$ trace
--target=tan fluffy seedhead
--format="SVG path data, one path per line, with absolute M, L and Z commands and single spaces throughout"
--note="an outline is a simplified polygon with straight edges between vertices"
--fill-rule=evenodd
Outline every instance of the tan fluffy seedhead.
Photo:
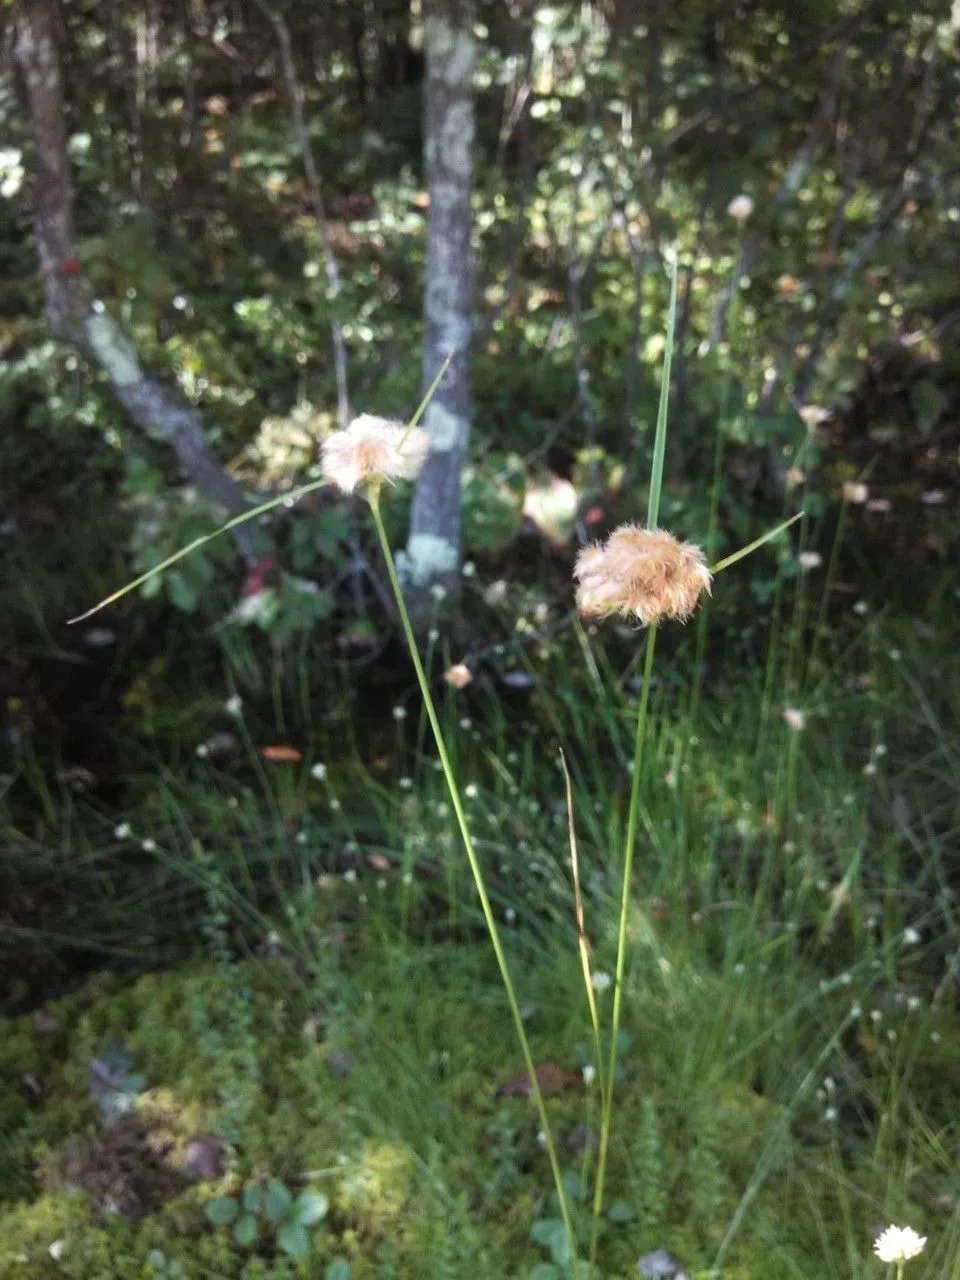
M 604 617 L 616 614 L 637 617 L 645 626 L 666 619 L 686 620 L 695 610 L 702 592 L 711 590 L 711 577 L 700 547 L 680 541 L 666 531 L 625 525 L 615 531 L 605 543 L 586 547 L 578 556 L 574 570 L 577 586 L 576 597 L 578 612 L 584 617 Z
M 420 473 L 426 460 L 430 443 L 428 434 L 420 428 L 409 428 L 402 424 L 371 415 L 360 415 L 347 428 L 332 435 L 322 444 L 321 459 L 325 475 L 345 492 L 352 492 L 362 485 L 379 485 L 401 479 L 413 479 Z

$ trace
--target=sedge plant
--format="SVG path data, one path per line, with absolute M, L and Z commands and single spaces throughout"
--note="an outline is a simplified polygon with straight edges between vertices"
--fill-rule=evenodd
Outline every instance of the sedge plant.
M 600 1084 L 601 1122 L 593 1196 L 589 1271 L 594 1273 L 611 1135 L 614 1091 L 626 969 L 632 872 L 636 845 L 651 681 L 658 626 L 663 619 L 685 620 L 695 612 L 703 593 L 710 590 L 712 577 L 784 531 L 797 515 L 708 569 L 703 551 L 657 528 L 665 458 L 671 363 L 677 304 L 677 262 L 672 258 L 665 359 L 651 470 L 646 527 L 627 525 L 615 531 L 605 544 L 586 547 L 579 554 L 574 572 L 578 613 L 585 618 L 602 618 L 617 614 L 634 617 L 647 628 L 642 684 L 635 728 L 633 770 L 623 857 L 615 981 L 608 1052 L 603 1063 L 601 1030 L 592 988 L 569 784 L 568 809 L 581 966 L 588 999 Z M 73 621 L 85 619 L 179 562 L 213 538 L 332 482 L 347 493 L 359 492 L 368 502 L 428 721 L 512 1017 L 553 1176 L 574 1280 L 582 1274 L 568 1191 L 562 1175 L 557 1148 L 515 988 L 458 783 L 407 608 L 382 515 L 381 496 L 384 485 L 418 475 L 430 450 L 430 438 L 418 424 L 450 364 L 448 357 L 407 425 L 364 414 L 326 440 L 322 448 L 323 477 L 258 506 L 194 541 L 109 596 Z

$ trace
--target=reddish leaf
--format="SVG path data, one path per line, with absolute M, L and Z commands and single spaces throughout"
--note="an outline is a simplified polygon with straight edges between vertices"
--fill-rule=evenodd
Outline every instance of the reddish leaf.
M 302 752 L 295 747 L 284 745 L 270 745 L 261 748 L 261 754 L 264 759 L 271 762 L 289 762 L 294 763 L 299 762 L 303 759 Z
M 258 594 L 269 585 L 268 579 L 278 570 L 279 566 L 275 557 L 271 555 L 264 555 L 254 562 L 250 567 L 241 589 L 241 597 L 248 597 Z
M 545 1096 L 550 1096 L 581 1084 L 583 1078 L 577 1073 L 567 1071 L 553 1064 L 547 1063 L 536 1066 L 536 1077 L 541 1093 Z M 532 1085 L 528 1074 L 524 1069 L 502 1083 L 498 1092 L 502 1095 L 530 1097 L 532 1093 Z

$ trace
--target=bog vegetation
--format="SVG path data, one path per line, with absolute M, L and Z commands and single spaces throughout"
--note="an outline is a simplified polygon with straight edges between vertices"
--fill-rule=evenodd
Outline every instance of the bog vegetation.
M 936 3 L 807 6 L 382 0 L 321 6 L 298 0 L 89 3 L 20 0 L 0 10 L 11 55 L 0 69 L 0 245 L 5 267 L 0 306 L 0 696 L 0 1278 L 81 1280 L 484 1277 L 960 1280 L 958 835 L 960 828 L 958 469 L 956 21 Z

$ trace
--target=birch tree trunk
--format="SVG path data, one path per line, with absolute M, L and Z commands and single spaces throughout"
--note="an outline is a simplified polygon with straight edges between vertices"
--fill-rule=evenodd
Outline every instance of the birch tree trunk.
M 472 78 L 476 61 L 476 44 L 472 27 L 472 7 L 467 0 L 426 0 L 423 7 L 426 78 L 424 119 L 425 170 L 429 197 L 425 295 L 424 389 L 430 386 L 447 357 L 456 353 L 422 421 L 431 437 L 431 453 L 416 486 L 407 548 L 399 560 L 413 616 L 423 616 L 433 587 L 453 588 L 459 565 L 461 473 L 469 442 L 469 347 L 472 323 L 472 216 L 471 209 L 474 115 Z
M 244 491 L 209 453 L 201 424 L 192 407 L 172 388 L 162 384 L 142 367 L 132 339 L 91 295 L 77 258 L 74 225 L 74 189 L 68 152 L 63 89 L 60 68 L 58 11 L 52 0 L 20 0 L 14 9 L 14 58 L 21 71 L 35 155 L 34 227 L 48 323 L 58 337 L 73 344 L 106 374 L 114 392 L 130 419 L 144 431 L 167 442 L 174 450 L 185 473 L 200 490 L 234 514 L 249 508 Z M 249 563 L 257 557 L 253 528 L 245 525 L 233 530 L 234 541 Z

